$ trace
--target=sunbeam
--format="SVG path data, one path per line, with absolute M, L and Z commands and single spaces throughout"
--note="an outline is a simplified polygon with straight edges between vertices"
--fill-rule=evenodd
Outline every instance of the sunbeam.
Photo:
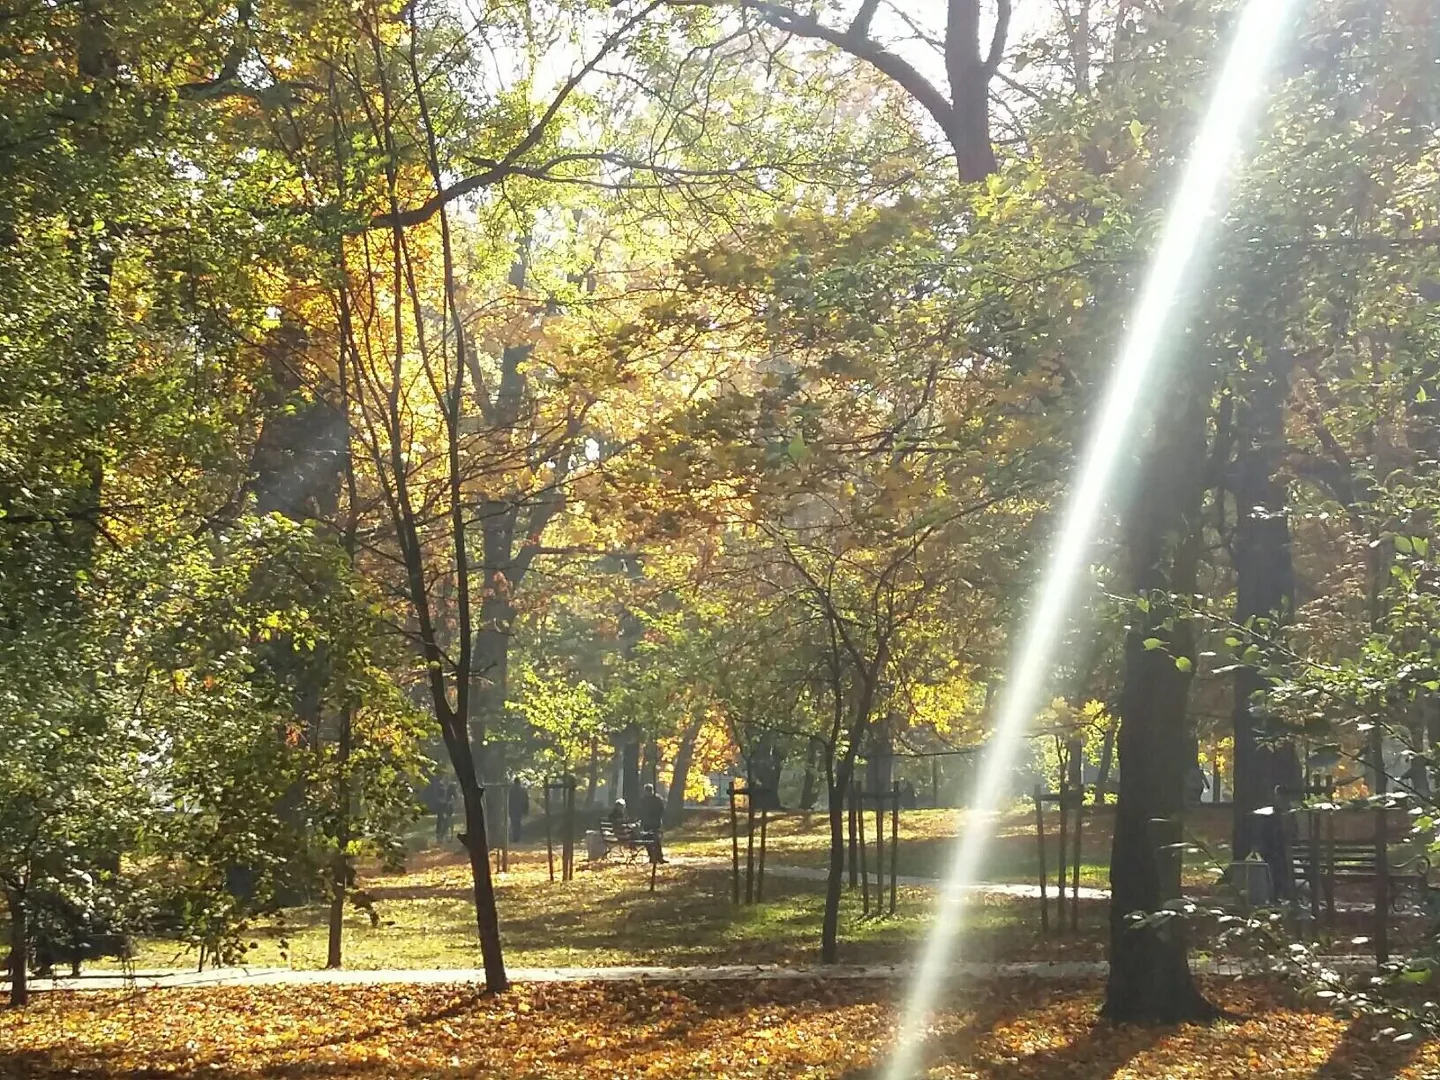
M 1122 449 L 1133 436 L 1137 402 L 1156 384 L 1162 343 L 1180 294 L 1222 194 L 1232 164 L 1259 107 L 1266 78 L 1296 2 L 1292 0 L 1251 0 L 1234 28 L 1233 41 L 1187 163 L 1087 447 L 1033 611 L 1008 676 L 996 724 L 981 767 L 971 819 L 986 824 L 967 827 L 957 841 L 933 927 L 921 956 L 920 968 L 908 994 L 887 1075 L 890 1080 L 904 1080 L 916 1074 L 931 1006 L 942 990 L 947 967 L 963 930 L 966 887 L 976 878 L 989 834 L 989 823 L 1005 790 L 1027 724 L 1042 702 L 1055 649 L 1069 616 L 1072 600 L 1114 480 Z

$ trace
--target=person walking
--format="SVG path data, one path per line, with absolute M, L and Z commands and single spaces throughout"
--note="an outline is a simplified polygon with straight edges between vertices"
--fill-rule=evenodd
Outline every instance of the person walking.
M 639 820 L 642 838 L 649 844 L 652 862 L 664 863 L 662 844 L 663 821 L 665 810 L 665 800 L 656 794 L 654 784 L 646 784 L 639 806 Z

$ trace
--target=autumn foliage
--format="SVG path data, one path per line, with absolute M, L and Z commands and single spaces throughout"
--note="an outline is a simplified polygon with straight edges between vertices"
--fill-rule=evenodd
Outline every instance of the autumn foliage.
M 895 1028 L 894 986 L 882 982 L 795 980 L 765 982 L 528 984 L 496 999 L 467 986 L 279 987 L 117 994 L 43 994 L 32 1009 L 0 1016 L 0 1073 L 32 1077 L 286 1077 L 298 1080 L 329 1078 L 563 1077 L 584 1080 L 617 1077 L 871 1077 Z M 1432 1075 L 1440 1060 L 1434 1049 L 1373 1042 L 1369 1029 L 1305 1009 L 1254 983 L 1224 983 L 1208 988 L 1236 1017 L 1215 1026 L 1152 1030 L 1095 1026 L 1096 988 L 1050 981 L 1014 981 L 958 994 L 936 1016 L 929 1036 L 931 1076 L 973 1080 L 1125 1080 L 1136 1077 L 1299 1080 Z

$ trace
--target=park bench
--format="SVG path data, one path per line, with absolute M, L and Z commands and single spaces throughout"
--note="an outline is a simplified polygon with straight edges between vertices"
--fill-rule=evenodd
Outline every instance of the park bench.
M 613 851 L 618 849 L 624 853 L 627 861 L 632 862 L 651 851 L 651 834 L 643 832 L 638 823 L 629 822 L 618 825 L 607 818 L 601 820 L 599 832 L 604 842 L 606 858 Z
M 1417 855 L 1399 862 L 1388 862 L 1384 869 L 1379 866 L 1375 842 L 1370 840 L 1320 840 L 1318 845 L 1308 838 L 1300 837 L 1290 843 L 1291 870 L 1295 880 L 1324 890 L 1328 904 L 1333 904 L 1333 889 L 1335 885 L 1375 883 L 1383 877 L 1389 886 L 1389 904 L 1393 907 L 1397 900 L 1399 887 L 1412 884 L 1424 894 L 1428 889 L 1429 861 L 1424 855 Z

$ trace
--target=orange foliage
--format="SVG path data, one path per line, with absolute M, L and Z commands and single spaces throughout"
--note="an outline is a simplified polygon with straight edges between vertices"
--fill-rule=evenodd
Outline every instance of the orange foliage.
M 873 1076 L 895 1027 L 894 985 L 808 979 L 778 982 L 679 984 L 528 984 L 496 999 L 462 986 L 262 987 L 153 992 L 139 996 L 43 994 L 32 1008 L 0 1016 L 0 1074 L 25 1076 L 386 1077 L 855 1077 Z M 1264 1077 L 1268 1080 L 1435 1075 L 1435 1047 L 1373 1042 L 1368 1028 L 1297 1007 L 1275 991 L 1255 984 L 1220 983 L 1207 989 L 1239 1016 L 1214 1026 L 1149 1030 L 1096 1025 L 1096 986 L 1015 980 L 951 998 L 929 1029 L 929 1076 L 1005 1080 Z

